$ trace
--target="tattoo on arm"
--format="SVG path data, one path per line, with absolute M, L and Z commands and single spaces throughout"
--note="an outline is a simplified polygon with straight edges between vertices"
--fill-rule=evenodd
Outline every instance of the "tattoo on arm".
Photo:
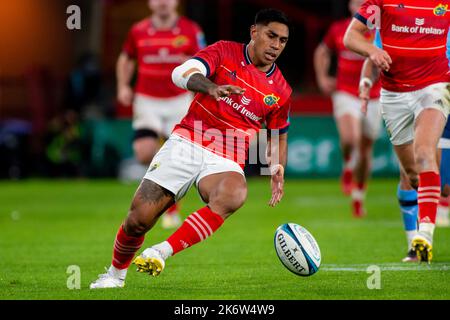
M 208 94 L 210 89 L 215 87 L 218 86 L 201 74 L 198 73 L 191 76 L 187 84 L 187 88 L 192 91 L 202 93 Z
M 137 191 L 137 195 L 140 199 L 146 203 L 156 205 L 168 197 L 174 198 L 174 194 L 152 181 L 144 179 L 140 185 Z

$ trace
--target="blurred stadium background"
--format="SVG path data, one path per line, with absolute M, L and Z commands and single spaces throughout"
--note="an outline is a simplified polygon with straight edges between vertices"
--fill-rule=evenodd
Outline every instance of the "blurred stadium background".
M 115 64 L 128 30 L 132 24 L 150 14 L 145 0 L 19 0 L 0 2 L 0 43 L 0 151 L 0 179 L 21 179 L 29 177 L 107 177 L 140 178 L 143 170 L 134 162 L 132 151 L 131 108 L 118 104 L 115 98 Z M 278 64 L 294 89 L 292 113 L 288 175 L 296 177 L 323 177 L 338 176 L 341 169 L 337 134 L 331 114 L 331 100 L 320 94 L 316 84 L 312 61 L 313 51 L 332 22 L 348 15 L 346 0 L 180 0 L 180 12 L 197 21 L 205 31 L 207 43 L 211 44 L 220 39 L 248 42 L 250 28 L 255 12 L 264 7 L 278 8 L 288 13 L 294 24 L 290 43 Z M 374 176 L 391 176 L 397 173 L 396 161 L 385 133 L 377 143 L 375 149 Z M 67 6 L 77 4 L 81 8 L 82 30 L 70 30 L 66 29 Z M 249 174 L 255 171 L 248 167 Z
M 378 178 L 371 183 L 367 205 L 368 215 L 365 219 L 353 219 L 350 213 L 350 201 L 341 194 L 338 177 L 342 167 L 337 133 L 331 112 L 331 99 L 321 95 L 316 84 L 312 60 L 314 50 L 332 22 L 348 15 L 347 0 L 180 0 L 180 12 L 195 20 L 204 29 L 208 45 L 222 39 L 247 42 L 255 13 L 264 7 L 274 7 L 287 12 L 294 24 L 290 41 L 278 64 L 294 89 L 289 140 L 288 182 L 284 199 L 275 210 L 269 209 L 270 188 L 267 179 L 249 178 L 249 200 L 218 235 L 170 261 L 170 271 L 155 281 L 134 272 L 129 273 L 127 286 L 123 291 L 90 292 L 87 287 L 110 261 L 112 242 L 144 169 L 133 158 L 132 145 L 131 108 L 118 104 L 116 98 L 115 64 L 128 31 L 133 23 L 149 15 L 146 0 L 6 0 L 0 2 L 0 299 L 302 299 L 449 299 L 449 293 L 450 229 L 440 229 L 435 244 L 436 259 L 431 266 L 406 265 L 399 263 L 406 252 L 406 243 L 396 197 L 397 171 L 396 159 L 384 130 L 375 147 L 374 174 Z M 300 223 L 313 233 L 321 247 L 324 266 L 316 276 L 301 280 L 287 271 L 278 263 L 273 246 L 273 233 L 277 226 L 288 221 Z M 366 267 L 378 264 L 383 272 L 382 290 L 368 290 Z M 82 290 L 67 290 L 67 267 L 75 264 L 82 269 Z M 66 29 L 67 8 L 74 3 L 81 8 L 82 30 Z M 199 209 L 201 199 L 191 191 L 183 201 L 182 214 Z M 164 240 L 171 232 L 158 226 L 147 236 L 145 246 Z M 248 166 L 247 175 L 258 174 L 257 166 Z M 236 260 L 230 264 L 230 255 Z

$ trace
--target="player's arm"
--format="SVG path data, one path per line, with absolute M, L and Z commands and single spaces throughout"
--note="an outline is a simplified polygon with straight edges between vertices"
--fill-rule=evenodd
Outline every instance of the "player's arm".
M 353 51 L 365 57 L 367 57 L 379 68 L 385 71 L 389 71 L 392 60 L 387 52 L 379 48 L 366 38 L 365 35 L 369 30 L 367 26 L 356 18 L 354 18 L 348 28 L 344 37 L 344 44 L 348 49 Z
M 379 76 L 379 70 L 370 59 L 367 58 L 364 63 L 361 71 L 361 75 L 359 87 L 359 96 L 362 102 L 361 111 L 362 109 L 363 114 L 367 114 L 367 109 L 370 98 L 371 89 L 374 83 L 378 80 Z
M 278 134 L 275 136 L 269 136 L 266 152 L 266 156 L 267 160 L 271 173 L 271 184 L 272 196 L 268 204 L 273 207 L 278 204 L 281 200 L 284 194 L 284 169 L 286 165 L 287 161 L 287 152 L 288 148 L 287 139 L 287 132 L 282 134 Z
M 219 86 L 207 78 L 208 74 L 208 70 L 204 63 L 196 59 L 190 59 L 176 68 L 174 70 L 172 74 L 172 80 L 174 84 L 183 89 L 186 89 L 194 92 L 208 94 L 218 100 L 222 97 L 226 97 L 235 94 L 242 95 L 246 90 L 238 86 L 228 85 L 223 85 Z
M 321 43 L 316 49 L 314 53 L 314 66 L 316 74 L 316 78 L 320 89 L 324 94 L 329 95 L 335 90 L 336 84 L 336 79 L 328 74 L 331 62 L 331 51 L 325 43 Z
M 123 52 L 119 57 L 116 66 L 117 88 L 117 98 L 120 103 L 126 106 L 131 105 L 133 100 L 133 90 L 131 86 L 131 82 L 133 75 L 135 71 L 135 61 Z

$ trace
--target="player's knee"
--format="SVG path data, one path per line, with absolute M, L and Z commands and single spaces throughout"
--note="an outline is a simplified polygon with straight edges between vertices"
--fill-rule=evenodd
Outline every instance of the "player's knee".
M 154 156 L 154 153 L 153 153 L 148 150 L 139 149 L 135 149 L 135 153 L 136 159 L 140 164 L 145 165 L 149 165 L 151 162 Z
M 217 208 L 216 211 L 225 219 L 242 207 L 246 200 L 247 196 L 247 190 L 246 186 L 235 186 L 229 187 L 223 186 L 211 197 L 209 205 L 213 208 Z
M 127 235 L 135 237 L 139 237 L 145 235 L 145 233 L 149 230 L 149 226 L 147 221 L 144 220 L 139 218 L 139 216 L 131 211 L 124 223 L 124 230 Z M 133 210 L 135 209 L 130 209 Z
M 247 188 L 245 187 L 241 187 L 233 190 L 230 190 L 230 194 L 228 196 L 228 200 L 229 198 L 231 204 L 230 209 L 233 212 L 237 211 L 237 210 L 243 206 L 246 200 L 247 196 Z
M 143 138 L 134 142 L 133 147 L 136 158 L 138 162 L 144 165 L 149 165 L 153 159 L 158 149 L 158 145 L 156 140 L 152 139 L 144 139 L 147 140 L 145 142 Z

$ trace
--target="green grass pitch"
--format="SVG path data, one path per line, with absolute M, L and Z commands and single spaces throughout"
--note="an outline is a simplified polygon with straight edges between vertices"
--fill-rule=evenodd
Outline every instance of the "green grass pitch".
M 450 229 L 436 229 L 434 260 L 431 265 L 404 264 L 400 262 L 406 252 L 406 241 L 395 196 L 397 180 L 373 180 L 370 185 L 367 202 L 368 216 L 360 221 L 350 217 L 348 200 L 340 192 L 338 182 L 334 180 L 287 180 L 286 194 L 279 206 L 273 209 L 266 206 L 270 196 L 268 179 L 249 179 L 249 194 L 247 203 L 210 239 L 168 260 L 164 271 L 158 279 L 137 273 L 130 267 L 125 289 L 92 291 L 88 289 L 89 283 L 110 264 L 114 236 L 126 213 L 137 184 L 122 184 L 116 181 L 36 181 L 0 183 L 0 299 L 283 299 L 450 299 Z M 281 223 L 293 222 L 303 225 L 316 237 L 322 252 L 322 266 L 318 273 L 308 278 L 296 276 L 283 267 L 276 256 L 273 244 L 274 231 Z M 81 290 L 67 289 L 67 268 L 72 265 L 80 266 L 81 274 Z M 381 271 L 381 289 L 368 290 L 367 283 L 369 276 L 366 268 L 371 265 L 378 265 Z M 182 202 L 183 216 L 203 206 L 193 189 Z M 144 247 L 163 240 L 169 235 L 159 224 L 147 235 Z

